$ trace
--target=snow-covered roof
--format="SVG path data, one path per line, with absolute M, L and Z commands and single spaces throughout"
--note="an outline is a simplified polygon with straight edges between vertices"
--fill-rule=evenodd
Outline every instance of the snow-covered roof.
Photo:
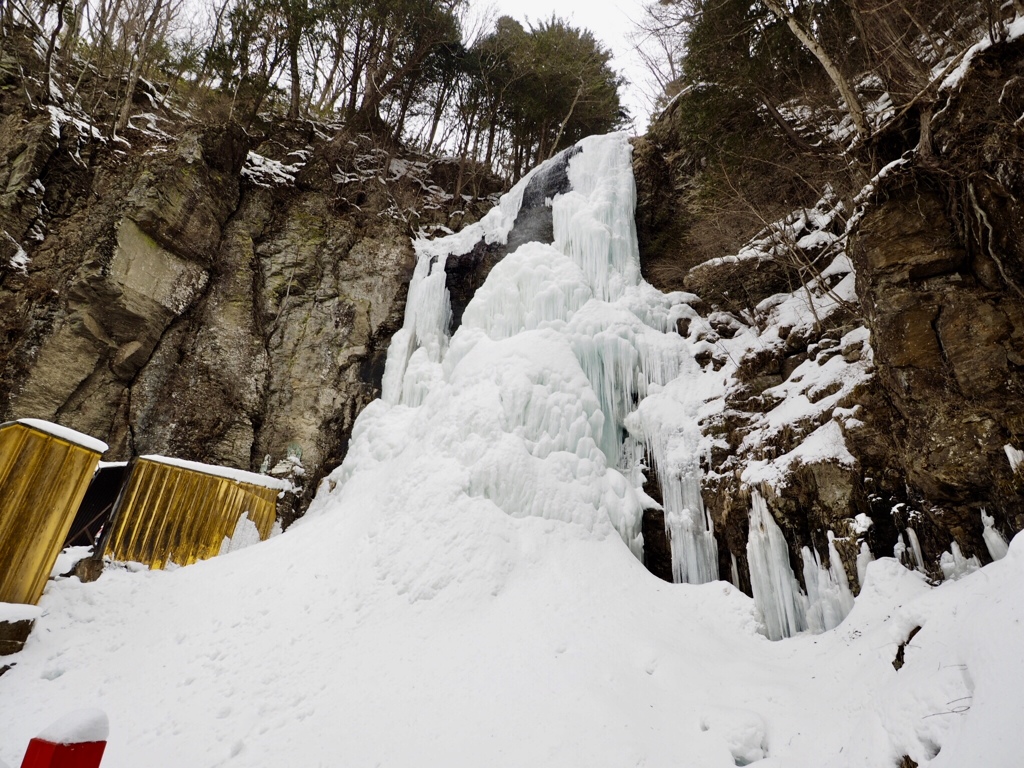
M 265 475 L 229 467 L 209 464 L 158 455 L 144 455 L 139 457 L 142 460 L 173 466 L 214 476 L 283 491 L 291 489 L 291 485 L 288 481 L 275 478 Z
M 108 445 L 102 441 L 80 432 L 48 421 L 32 418 L 17 419 L 18 423 L 29 427 L 95 452 L 102 454 L 108 449 Z

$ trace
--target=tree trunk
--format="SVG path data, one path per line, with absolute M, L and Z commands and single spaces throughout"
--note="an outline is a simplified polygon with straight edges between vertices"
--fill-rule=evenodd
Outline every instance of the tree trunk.
M 565 117 L 561 122 L 554 140 L 547 155 L 548 158 L 552 157 L 558 150 L 558 145 L 562 138 L 564 131 L 572 116 L 585 90 L 585 84 L 581 81 L 569 110 Z
M 125 130 L 129 121 L 134 91 L 142 72 L 143 67 L 156 31 L 160 14 L 163 8 L 164 0 L 156 0 L 153 10 L 144 27 L 135 55 L 129 68 L 124 99 L 118 117 L 114 126 L 114 135 L 118 135 Z
M 765 4 L 777 17 L 786 22 L 790 29 L 804 47 L 815 56 L 839 91 L 859 135 L 863 140 L 871 134 L 863 110 L 852 86 L 845 78 L 832 58 L 810 33 L 784 4 L 784 0 L 764 0 Z
M 292 35 L 288 42 L 289 68 L 290 66 L 290 104 L 287 117 L 291 120 L 297 120 L 299 116 L 301 99 L 301 86 L 298 55 L 299 43 L 299 39 L 298 35 Z
M 782 115 L 768 97 L 759 93 L 758 98 L 769 114 L 776 123 L 783 131 L 795 147 L 801 151 L 807 153 L 813 153 L 818 151 L 799 135 L 793 127 Z
M 51 100 L 51 94 L 53 70 L 53 58 L 57 40 L 60 34 L 64 21 L 64 14 L 67 6 L 68 0 L 59 0 L 57 7 L 57 19 L 55 27 L 49 39 L 45 56 L 43 89 L 42 90 L 42 104 L 48 104 Z
M 435 105 L 428 136 L 424 144 L 424 150 L 428 152 L 431 151 L 443 113 L 444 106 L 446 105 L 448 88 L 442 83 Z

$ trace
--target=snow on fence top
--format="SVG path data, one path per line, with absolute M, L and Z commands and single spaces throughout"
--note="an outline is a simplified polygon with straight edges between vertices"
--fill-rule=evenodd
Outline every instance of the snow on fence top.
M 108 449 L 108 445 L 102 441 L 80 432 L 51 422 L 33 418 L 17 419 L 18 423 L 48 434 L 57 438 L 74 444 L 89 450 L 102 454 Z
M 218 477 L 230 479 L 235 481 L 283 491 L 291 490 L 292 486 L 288 481 L 256 473 L 224 466 L 214 465 L 158 455 L 142 455 L 139 459 L 176 467 Z

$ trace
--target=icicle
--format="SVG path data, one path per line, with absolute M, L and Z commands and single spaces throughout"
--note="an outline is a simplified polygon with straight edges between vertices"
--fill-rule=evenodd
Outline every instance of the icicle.
M 768 639 L 777 640 L 792 636 L 806 628 L 806 615 L 807 599 L 802 593 L 790 566 L 788 547 L 781 531 L 768 511 L 766 502 L 756 489 L 752 494 L 747 552 L 754 600 L 764 619 Z
M 1018 468 L 1024 460 L 1024 452 L 1008 444 L 1003 447 L 1011 467 L 1011 472 L 1016 472 Z
M 856 562 L 858 580 L 861 590 L 864 587 L 867 571 L 868 564 L 874 560 L 874 558 L 866 542 L 861 542 L 859 553 Z
M 500 261 L 491 272 L 495 279 L 488 279 L 477 291 L 463 314 L 463 326 L 480 328 L 492 339 L 508 338 L 522 331 L 551 326 L 561 321 L 567 321 L 590 300 L 593 294 L 578 266 L 553 247 L 539 243 L 527 243 Z
M 1008 552 L 1008 543 L 1002 535 L 994 526 L 994 517 L 987 514 L 983 507 L 980 512 L 983 525 L 983 538 L 990 555 L 993 561 L 1001 560 Z
M 908 564 L 906 559 L 907 549 L 907 545 L 902 533 L 898 533 L 897 541 L 893 549 L 893 556 L 897 561 L 906 566 Z
M 916 569 L 925 573 L 925 567 L 922 550 L 916 533 L 912 527 L 907 527 L 906 532 L 914 562 Z
M 951 541 L 951 552 L 943 552 L 940 558 L 940 567 L 946 580 L 955 580 L 971 573 L 981 567 L 980 562 L 976 556 L 968 558 L 964 557 L 957 541 Z
M 853 607 L 854 599 L 848 583 L 848 579 L 834 544 L 834 534 L 830 530 L 828 534 L 830 563 L 828 569 L 823 566 L 819 556 L 808 547 L 802 548 L 803 570 L 804 578 L 807 588 L 807 628 L 814 632 L 823 632 L 838 626 Z
M 592 137 L 579 143 L 583 150 L 569 161 L 568 174 L 572 187 L 571 191 L 556 198 L 552 204 L 555 246 L 577 263 L 586 275 L 596 297 L 605 301 L 617 299 L 626 287 L 640 283 L 639 259 L 634 216 L 636 192 L 631 163 L 631 148 L 627 142 L 599 141 L 600 137 Z
M 445 285 L 444 256 L 420 254 L 410 286 L 406 305 L 404 325 L 394 336 L 388 350 L 382 385 L 382 400 L 393 405 L 400 403 L 417 406 L 425 395 L 431 377 L 426 369 L 431 365 L 439 363 L 447 346 L 451 314 L 449 293 Z M 413 359 L 418 354 L 419 360 Z
M 704 507 L 701 491 L 701 472 L 698 466 L 693 465 L 680 474 L 661 475 L 666 526 L 670 536 L 674 582 L 700 584 L 718 579 L 718 552 L 711 519 Z
M 735 554 L 730 553 L 731 563 L 731 582 L 735 587 L 739 588 L 739 576 L 738 563 Z
M 639 357 L 635 349 L 628 341 L 613 333 L 601 332 L 592 335 L 581 333 L 573 337 L 573 347 L 582 368 L 598 397 L 605 419 L 600 445 L 611 465 L 616 461 L 621 446 L 624 420 L 633 407 L 635 395 L 634 383 L 635 379 L 634 372 L 639 363 Z
M 649 457 L 657 470 L 665 513 L 665 523 L 671 546 L 674 582 L 705 583 L 719 578 L 717 543 L 714 536 L 713 523 L 704 506 L 701 490 L 703 471 L 700 464 L 702 446 L 700 433 L 695 420 L 677 412 L 665 413 L 658 407 L 646 408 L 646 401 L 624 422 L 631 433 L 646 442 Z M 652 347 L 642 358 L 648 360 L 649 378 L 642 388 L 661 383 L 657 377 L 668 375 L 673 378 L 680 367 L 678 357 Z M 665 430 L 664 423 L 684 424 L 692 420 L 694 427 L 681 431 L 677 428 Z M 690 364 L 696 366 L 691 357 Z

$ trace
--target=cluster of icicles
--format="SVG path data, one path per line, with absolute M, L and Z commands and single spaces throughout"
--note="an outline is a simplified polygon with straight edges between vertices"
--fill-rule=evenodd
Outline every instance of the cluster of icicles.
M 693 414 L 641 408 L 646 397 L 698 369 L 686 341 L 675 332 L 677 318 L 692 312 L 679 294 L 665 296 L 641 279 L 634 219 L 635 191 L 628 138 L 619 134 L 583 140 L 568 164 L 571 191 L 550 199 L 554 229 L 554 244 L 527 243 L 496 265 L 465 311 L 459 332 L 449 337 L 451 314 L 445 271 L 446 258 L 468 252 L 479 240 L 506 242 L 532 174 L 520 181 L 481 222 L 445 239 L 416 241 L 418 261 L 409 292 L 404 326 L 390 346 L 381 397 L 390 406 L 420 407 L 432 390 L 452 374 L 473 338 L 510 339 L 529 330 L 548 329 L 567 341 L 599 405 L 599 412 L 569 418 L 546 407 L 532 413 L 528 403 L 521 408 L 524 430 L 538 437 L 529 448 L 540 459 L 555 451 L 575 452 L 582 460 L 602 464 L 625 479 L 632 502 L 606 512 L 627 545 L 642 558 L 641 514 L 656 503 L 642 492 L 645 457 L 657 467 L 676 582 L 705 583 L 719 578 L 719 557 L 712 524 L 701 497 L 700 434 Z M 828 567 L 808 548 L 803 551 L 804 594 L 790 567 L 788 548 L 761 495 L 753 493 L 747 554 L 755 602 L 761 611 L 767 635 L 776 640 L 805 630 L 823 631 L 838 625 L 853 606 L 853 595 L 830 534 Z M 520 514 L 545 514 L 546 509 L 512 478 L 486 476 L 476 490 Z M 857 565 L 862 569 L 870 558 L 866 548 Z M 739 581 L 733 556 L 733 583 Z

